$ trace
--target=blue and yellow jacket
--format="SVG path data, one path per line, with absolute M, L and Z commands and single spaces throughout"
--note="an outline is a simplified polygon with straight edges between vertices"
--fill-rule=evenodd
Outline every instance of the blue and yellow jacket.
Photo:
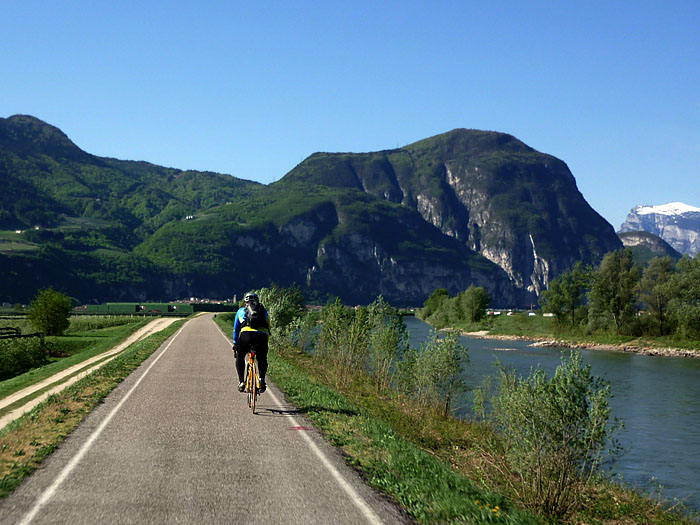
M 267 323 L 267 328 L 259 328 L 255 329 L 245 325 L 245 316 L 246 308 L 241 306 L 237 312 L 235 318 L 233 332 L 233 344 L 236 345 L 238 341 L 239 335 L 241 331 L 252 331 L 264 333 L 269 336 L 270 334 L 270 325 L 269 318 L 267 310 L 265 310 L 265 319 Z

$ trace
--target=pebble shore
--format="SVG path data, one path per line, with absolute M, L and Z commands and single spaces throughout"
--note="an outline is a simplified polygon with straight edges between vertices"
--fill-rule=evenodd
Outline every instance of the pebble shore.
M 677 357 L 700 358 L 700 351 L 694 350 L 674 348 L 648 347 L 632 345 L 620 345 L 602 344 L 585 342 L 577 343 L 549 338 L 544 338 L 504 335 L 494 335 L 490 334 L 486 331 L 478 332 L 464 332 L 463 335 L 480 338 L 499 340 L 510 340 L 531 341 L 530 346 L 537 347 L 559 347 L 580 349 L 595 350 L 618 351 L 643 355 Z

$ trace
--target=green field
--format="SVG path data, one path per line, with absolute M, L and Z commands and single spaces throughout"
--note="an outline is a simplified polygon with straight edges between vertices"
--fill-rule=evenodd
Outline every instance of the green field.
M 37 250 L 39 246 L 31 242 L 29 242 L 23 239 L 22 233 L 18 233 L 13 230 L 0 230 L 0 253 L 24 252 Z

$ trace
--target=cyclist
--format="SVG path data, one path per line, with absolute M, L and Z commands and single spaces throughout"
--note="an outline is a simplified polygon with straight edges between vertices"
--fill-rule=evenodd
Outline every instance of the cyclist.
M 239 381 L 238 391 L 243 392 L 245 388 L 244 380 L 245 358 L 248 352 L 253 348 L 256 353 L 260 377 L 260 394 L 266 390 L 266 382 L 265 378 L 268 365 L 267 361 L 268 341 L 271 329 L 267 311 L 260 302 L 257 294 L 253 292 L 245 293 L 244 300 L 245 306 L 240 308 L 236 314 L 233 331 L 233 350 L 236 361 L 236 368 Z

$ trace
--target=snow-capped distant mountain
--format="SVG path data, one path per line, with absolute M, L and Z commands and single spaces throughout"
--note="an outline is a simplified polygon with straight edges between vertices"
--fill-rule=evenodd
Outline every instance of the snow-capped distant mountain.
M 645 231 L 658 235 L 679 252 L 693 256 L 700 251 L 700 208 L 679 202 L 674 202 L 658 206 L 640 205 L 631 210 L 625 221 L 620 228 L 620 232 Z
M 653 206 L 644 205 L 638 206 L 633 210 L 638 214 L 643 214 L 645 215 L 650 214 L 673 215 L 681 215 L 685 213 L 700 213 L 700 208 L 696 207 L 680 202 L 674 202 L 663 205 Z

